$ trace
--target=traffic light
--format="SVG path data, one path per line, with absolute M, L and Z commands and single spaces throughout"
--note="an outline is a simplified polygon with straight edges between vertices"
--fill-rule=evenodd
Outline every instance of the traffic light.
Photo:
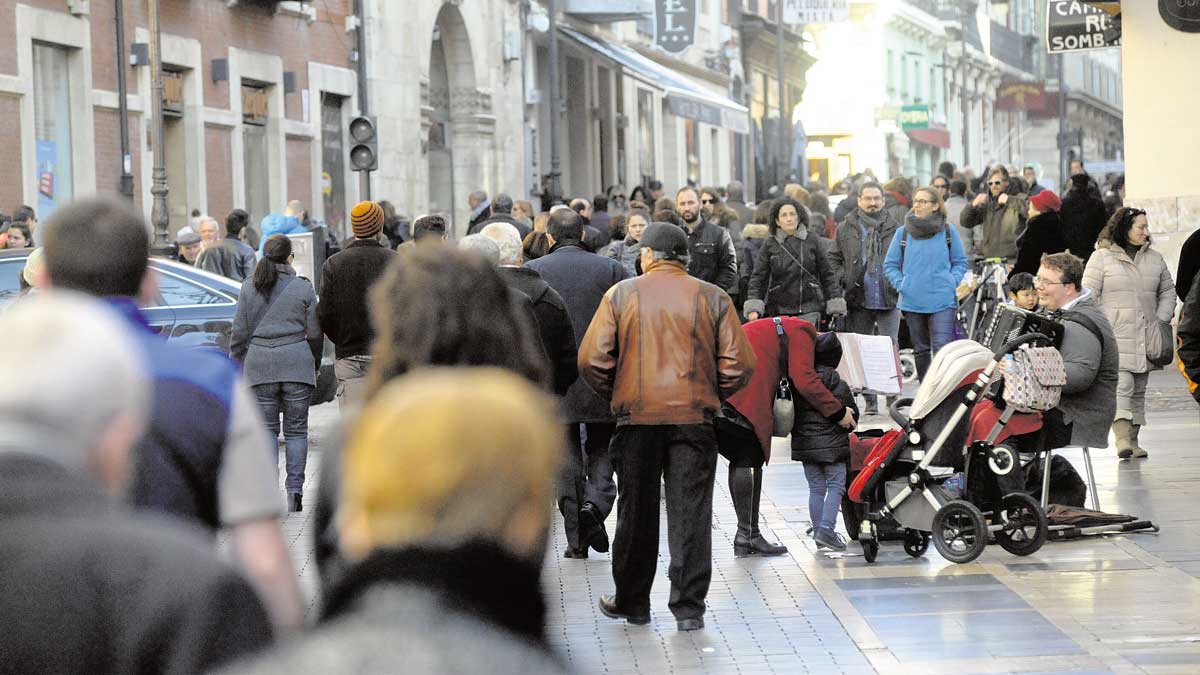
M 349 134 L 351 139 L 350 158 L 351 169 L 355 171 L 372 171 L 377 169 L 378 161 L 378 146 L 376 122 L 376 118 L 372 116 L 357 116 L 352 119 L 349 126 Z

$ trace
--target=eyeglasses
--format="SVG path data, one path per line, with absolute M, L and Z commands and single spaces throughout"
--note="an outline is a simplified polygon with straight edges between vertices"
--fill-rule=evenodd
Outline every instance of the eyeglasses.
M 1034 278 L 1035 287 L 1036 286 L 1064 285 L 1064 282 L 1059 282 L 1048 280 L 1039 276 Z
M 937 203 L 933 200 L 919 199 L 914 199 L 913 202 L 914 205 L 930 205 Z
M 999 186 L 1004 184 L 1004 181 L 990 181 L 986 184 L 989 186 Z
M 702 199 L 701 202 L 703 204 L 715 204 L 717 200 L 713 199 Z
M 1134 208 L 1130 208 L 1126 213 L 1126 217 L 1130 219 L 1136 218 L 1138 216 L 1144 216 L 1148 214 L 1145 210 Z
M 933 188 L 941 190 L 945 190 L 948 189 L 948 185 L 944 184 L 936 184 L 936 183 L 932 185 Z

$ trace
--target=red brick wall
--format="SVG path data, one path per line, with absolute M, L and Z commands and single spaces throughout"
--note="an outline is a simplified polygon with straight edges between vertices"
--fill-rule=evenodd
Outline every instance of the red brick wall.
M 119 124 L 119 114 L 116 110 L 96 109 L 94 117 L 95 138 L 96 186 L 98 192 L 110 192 L 119 193 L 122 160 L 120 147 Z M 128 127 L 132 160 L 132 172 L 134 176 L 134 204 L 141 204 L 141 184 L 137 178 L 140 174 L 140 150 L 137 130 L 141 116 L 130 113 L 128 120 Z
M 207 212 L 221 218 L 233 208 L 231 129 L 207 125 L 205 129 L 207 192 L 208 201 Z
M 20 98 L 0 95 L 0 147 L 4 148 L 4 161 L 0 161 L 0 209 L 10 216 L 16 206 L 22 203 L 21 139 L 19 126 Z
M 287 200 L 297 199 L 305 203 L 306 207 L 311 211 L 313 197 L 311 183 L 312 174 L 310 152 L 312 141 L 306 138 L 288 137 L 286 142 Z

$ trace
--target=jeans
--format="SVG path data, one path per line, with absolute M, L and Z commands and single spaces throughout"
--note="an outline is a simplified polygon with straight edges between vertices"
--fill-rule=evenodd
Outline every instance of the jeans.
M 314 387 L 303 383 L 281 382 L 255 385 L 253 389 L 259 406 L 264 416 L 267 428 L 271 435 L 273 443 L 277 443 L 281 427 L 280 418 L 282 414 L 282 430 L 285 441 L 286 471 L 285 489 L 287 493 L 302 493 L 308 446 L 308 409 Z
M 347 415 L 355 411 L 362 404 L 367 372 L 371 364 L 371 358 L 367 356 L 355 356 L 336 360 L 334 370 L 338 384 L 336 396 L 339 404 L 339 409 L 343 415 Z
M 877 310 L 855 307 L 851 307 L 846 318 L 846 332 L 865 335 L 887 335 L 892 338 L 893 343 L 898 346 L 898 339 L 900 324 L 900 310 L 896 309 L 884 310 Z
M 814 528 L 820 527 L 832 532 L 836 525 L 836 518 L 840 508 L 841 501 L 846 489 L 846 466 L 844 462 L 830 463 L 803 462 L 803 466 L 809 487 L 809 512 Z
M 611 423 L 572 423 L 567 425 L 567 438 L 569 445 L 569 454 L 560 474 L 557 488 L 557 503 L 563 516 L 568 545 L 574 549 L 580 546 L 578 529 L 579 511 L 585 503 L 590 502 L 597 507 L 602 520 L 610 514 L 617 495 L 617 489 L 613 477 L 614 470 L 609 451 L 609 445 L 615 425 Z M 586 439 L 581 437 L 581 425 L 586 435 Z
M 933 313 L 904 312 L 904 315 L 912 343 L 919 378 L 923 380 L 933 358 L 940 349 L 954 340 L 954 323 L 956 319 L 956 308 L 949 308 Z
M 1118 375 L 1118 382 L 1116 390 L 1117 410 L 1115 419 L 1129 419 L 1134 426 L 1142 426 L 1146 424 L 1145 410 L 1146 400 L 1145 396 L 1149 372 L 1137 373 L 1121 370 Z
M 617 505 L 618 519 L 612 546 L 612 572 L 616 587 L 615 603 L 622 612 L 644 616 L 650 611 L 650 595 L 658 562 L 660 481 L 665 484 L 670 565 L 668 574 L 671 584 L 669 607 L 678 621 L 703 616 L 712 570 L 712 503 L 717 457 L 717 441 L 712 423 L 691 425 L 624 425 L 617 427 L 611 446 L 620 489 Z

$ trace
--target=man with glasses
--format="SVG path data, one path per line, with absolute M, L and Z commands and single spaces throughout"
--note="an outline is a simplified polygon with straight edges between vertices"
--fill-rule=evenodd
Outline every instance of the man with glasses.
M 992 169 L 987 181 L 988 191 L 978 195 L 962 212 L 960 225 L 966 228 L 982 228 L 982 241 L 977 252 L 984 258 L 1003 258 L 1011 264 L 1017 257 L 1017 240 L 1024 231 L 1028 215 L 1026 194 L 1009 194 L 1009 174 L 1003 166 Z
M 1072 446 L 1107 448 L 1108 430 L 1115 415 L 1119 362 L 1117 341 L 1103 310 L 1089 289 L 1082 287 L 1083 264 L 1081 259 L 1066 252 L 1044 255 L 1034 282 L 1043 311 L 1064 324 L 1064 337 L 1060 350 L 1066 369 L 1066 382 L 1059 405 L 1044 415 L 1044 447 L 1050 449 Z
M 885 208 L 884 190 L 880 184 L 872 181 L 864 183 L 858 191 L 857 206 L 837 227 L 828 257 L 835 274 L 841 280 L 848 311 L 846 331 L 868 335 L 888 335 L 897 346 L 901 314 L 897 308 L 898 294 L 884 275 L 883 264 L 890 244 L 900 224 L 892 219 Z M 878 412 L 877 402 L 874 397 L 868 397 L 863 411 L 866 415 Z

